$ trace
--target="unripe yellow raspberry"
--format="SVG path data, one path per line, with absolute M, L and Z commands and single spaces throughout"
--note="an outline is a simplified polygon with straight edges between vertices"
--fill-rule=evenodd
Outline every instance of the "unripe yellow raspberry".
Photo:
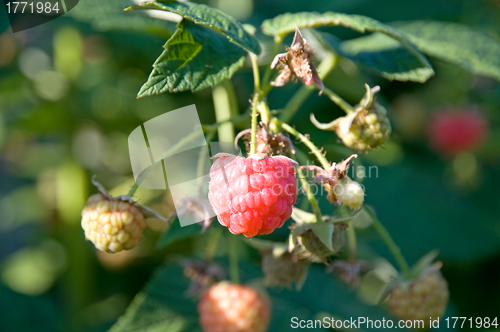
M 85 237 L 93 243 L 98 250 L 114 253 L 126 249 L 131 249 L 136 246 L 140 239 L 144 228 L 146 224 L 144 215 L 140 208 L 136 206 L 132 200 L 129 201 L 122 198 L 112 198 L 99 193 L 90 196 L 82 212 L 82 216 L 81 225 L 85 232 Z
M 438 269 L 433 269 L 416 279 L 411 281 L 401 282 L 389 290 L 388 297 L 386 304 L 389 311 L 396 317 L 402 320 L 423 320 L 426 328 L 428 328 L 429 320 L 438 318 L 444 315 L 447 305 L 449 297 L 449 292 L 447 283 Z
M 337 128 L 336 133 L 346 146 L 356 150 L 361 151 L 378 147 L 384 144 L 388 139 L 392 130 L 390 122 L 387 116 L 387 110 L 381 105 L 374 101 L 371 108 L 363 110 L 355 117 L 348 132 L 344 132 L 339 128 Z
M 337 202 L 352 209 L 357 209 L 363 204 L 365 195 L 363 189 L 359 183 L 350 179 L 348 176 L 344 176 L 333 188 L 333 194 Z

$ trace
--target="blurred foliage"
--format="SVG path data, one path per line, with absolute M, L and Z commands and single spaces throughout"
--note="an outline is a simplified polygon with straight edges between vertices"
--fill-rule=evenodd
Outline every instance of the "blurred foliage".
M 140 293 L 113 331 L 138 330 L 125 324 L 130 317 L 141 314 L 145 306 L 151 306 L 151 315 L 159 315 L 158 329 L 171 311 L 181 312 L 184 318 L 178 321 L 179 326 L 195 321 L 195 303 L 182 294 L 188 283 L 180 269 L 170 262 L 159 268 L 145 290 L 139 293 L 153 272 L 168 256 L 186 254 L 204 257 L 205 237 L 188 238 L 180 231 L 163 233 L 165 225 L 150 219 L 142 244 L 133 250 L 113 255 L 96 251 L 90 242 L 86 242 L 79 224 L 80 212 L 87 196 L 96 191 L 89 182 L 93 173 L 114 195 L 125 194 L 133 183 L 127 145 L 128 133 L 145 121 L 179 107 L 196 104 L 202 123 L 210 124 L 215 121 L 211 90 L 135 98 L 165 42 L 175 30 L 175 23 L 151 18 L 151 11 L 121 12 L 129 3 L 121 0 L 82 0 L 70 14 L 33 29 L 14 34 L 9 31 L 5 12 L 0 8 L 0 221 L 0 331 L 107 331 L 123 313 L 135 295 Z M 362 155 L 351 170 L 367 189 L 366 203 L 372 205 L 411 263 L 434 247 L 440 250 L 439 259 L 444 261 L 443 274 L 449 282 L 453 316 L 492 317 L 500 313 L 500 193 L 500 83 L 490 78 L 465 71 L 477 64 L 457 63 L 460 67 L 443 62 L 447 55 L 426 50 L 436 74 L 425 84 L 388 81 L 356 65 L 356 59 L 342 59 L 337 67 L 325 80 L 326 85 L 354 105 L 364 93 L 363 82 L 381 86 L 383 96 L 379 101 L 388 107 L 394 130 L 393 139 L 385 148 Z M 388 24 L 406 22 L 409 31 L 423 20 L 442 21 L 465 24 L 481 31 L 483 40 L 499 39 L 500 6 L 495 0 L 452 0 L 405 2 L 390 0 L 326 1 L 306 2 L 297 0 L 251 1 L 210 0 L 204 2 L 257 26 L 264 20 L 286 12 L 315 11 L 332 11 L 369 16 Z M 312 269 L 301 293 L 285 290 L 272 290 L 274 310 L 271 331 L 288 330 L 291 315 L 310 319 L 325 314 L 346 317 L 368 315 L 375 317 L 384 315 L 380 307 L 371 306 L 374 297 L 360 288 L 359 301 L 352 291 L 318 266 Z M 474 154 L 453 158 L 440 157 L 427 143 L 426 126 L 430 114 L 444 108 L 477 108 L 490 119 L 490 135 L 485 145 Z M 339 160 L 350 154 L 333 133 L 319 131 L 308 120 L 312 111 L 320 122 L 329 122 L 343 113 L 325 97 L 313 94 L 293 118 L 292 124 L 326 149 L 330 160 Z M 359 255 L 367 259 L 391 256 L 371 228 L 359 228 Z M 253 85 L 248 63 L 232 77 L 239 110 L 245 112 Z M 166 215 L 172 213 L 173 205 L 168 191 L 138 190 L 136 198 Z M 256 250 L 241 247 L 240 263 L 244 281 L 261 277 Z M 270 108 L 281 109 L 300 85 L 289 84 L 270 92 Z M 327 27 L 322 32 L 336 35 L 339 43 L 361 35 L 345 28 Z M 257 30 L 257 35 L 263 46 L 262 63 L 267 65 L 271 57 L 272 40 Z M 284 227 L 266 238 L 284 241 L 289 231 Z M 475 72 L 498 78 L 497 72 L 487 67 Z M 320 202 L 323 212 L 331 212 L 333 208 L 323 197 Z M 299 196 L 298 207 L 307 209 L 307 200 Z M 216 256 L 225 265 L 223 248 Z M 464 45 L 464 49 L 445 52 L 470 51 L 471 45 Z M 244 121 L 236 129 L 246 129 L 249 123 Z M 306 151 L 297 142 L 297 150 Z

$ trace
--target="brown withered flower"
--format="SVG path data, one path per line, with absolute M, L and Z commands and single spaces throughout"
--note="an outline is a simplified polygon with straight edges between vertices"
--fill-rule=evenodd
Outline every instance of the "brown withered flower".
M 256 138 L 256 151 L 262 153 L 266 154 L 269 156 L 280 155 L 284 155 L 286 150 L 294 154 L 295 152 L 293 144 L 290 139 L 290 138 L 282 134 L 272 134 L 269 130 L 266 124 L 261 121 L 257 129 Z M 250 141 L 251 129 L 247 129 L 240 132 L 235 138 L 234 144 L 236 149 L 240 138 L 245 137 L 248 143 Z
M 334 187 L 338 180 L 346 176 L 350 163 L 353 158 L 357 158 L 358 154 L 354 154 L 339 163 L 333 163 L 328 171 L 320 167 L 315 165 L 301 166 L 301 168 L 309 171 L 313 171 L 316 175 L 313 181 L 308 182 L 311 184 L 317 183 L 328 184 Z
M 283 53 L 277 54 L 271 64 L 271 69 L 278 67 L 280 70 L 278 77 L 270 84 L 277 87 L 283 86 L 291 80 L 293 80 L 297 77 L 301 79 L 305 85 L 309 85 L 315 83 L 320 87 L 320 95 L 324 88 L 324 86 L 310 57 L 315 54 L 312 48 L 303 37 L 297 26 L 296 29 L 293 41 L 290 47 L 286 47 L 287 52 Z

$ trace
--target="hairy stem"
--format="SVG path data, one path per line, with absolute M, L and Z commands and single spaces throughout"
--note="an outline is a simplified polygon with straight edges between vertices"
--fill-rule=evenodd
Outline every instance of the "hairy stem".
M 254 93 L 256 93 L 260 92 L 260 77 L 258 64 L 256 55 L 252 53 L 249 53 L 252 66 L 253 75 L 254 81 Z
M 371 210 L 365 207 L 364 209 L 366 213 L 370 216 L 374 228 L 385 243 L 393 255 L 401 270 L 406 277 L 410 277 L 410 270 L 407 262 L 402 254 L 400 248 L 396 244 L 392 238 L 387 230 L 378 219 Z
M 324 169 L 328 172 L 331 165 L 330 163 L 323 154 L 316 146 L 312 141 L 311 141 L 304 135 L 299 132 L 294 128 L 287 124 L 282 122 L 279 122 L 282 128 L 288 132 L 293 135 L 308 147 L 313 153 L 319 161 Z

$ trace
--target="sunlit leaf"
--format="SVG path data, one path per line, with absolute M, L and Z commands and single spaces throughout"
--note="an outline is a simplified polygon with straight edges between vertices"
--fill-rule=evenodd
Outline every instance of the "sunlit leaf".
M 389 74 L 385 76 L 390 79 L 413 80 L 420 82 L 424 81 L 433 74 L 432 68 L 425 56 L 421 53 L 396 29 L 369 17 L 358 15 L 354 15 L 331 12 L 322 13 L 312 12 L 301 12 L 299 13 L 287 13 L 268 20 L 264 21 L 262 25 L 262 31 L 266 34 L 272 36 L 279 36 L 283 37 L 294 31 L 296 26 L 300 28 L 312 28 L 328 26 L 342 26 L 361 33 L 372 32 L 379 32 L 391 37 L 399 42 L 403 48 L 407 50 L 420 64 L 421 69 L 416 69 L 419 71 L 408 75 Z M 394 71 L 392 67 L 389 72 Z M 379 68 L 382 65 L 378 64 Z
M 184 18 L 193 22 L 211 29 L 227 37 L 231 42 L 248 51 L 256 54 L 260 54 L 261 50 L 260 44 L 256 38 L 245 30 L 241 23 L 232 17 L 217 9 L 201 4 L 194 3 L 187 1 L 180 2 L 169 0 L 164 0 L 155 2 L 144 2 L 128 8 L 131 9 L 154 9 L 172 12 L 180 15 Z
M 232 76 L 243 64 L 245 51 L 230 42 L 223 36 L 205 27 L 184 20 L 178 26 L 179 28 L 171 37 L 164 46 L 165 49 L 155 62 L 151 73 L 147 81 L 141 88 L 138 95 L 140 97 L 167 92 L 176 92 L 189 90 L 196 91 L 215 85 L 223 80 Z
M 381 76 L 389 80 L 424 82 L 434 74 L 432 68 L 425 66 L 410 52 L 406 49 L 396 40 L 381 33 L 376 33 L 372 35 L 349 40 L 343 42 L 332 34 L 324 33 L 316 33 L 315 35 L 320 39 L 323 45 L 333 49 L 338 54 L 351 60 L 362 67 L 373 71 L 377 73 Z
M 416 21 L 409 23 L 399 23 L 395 25 L 414 43 L 420 50 L 429 55 L 452 63 L 464 68 L 474 73 L 494 78 L 500 81 L 500 39 L 484 32 L 479 31 L 464 25 L 446 22 L 428 21 Z

